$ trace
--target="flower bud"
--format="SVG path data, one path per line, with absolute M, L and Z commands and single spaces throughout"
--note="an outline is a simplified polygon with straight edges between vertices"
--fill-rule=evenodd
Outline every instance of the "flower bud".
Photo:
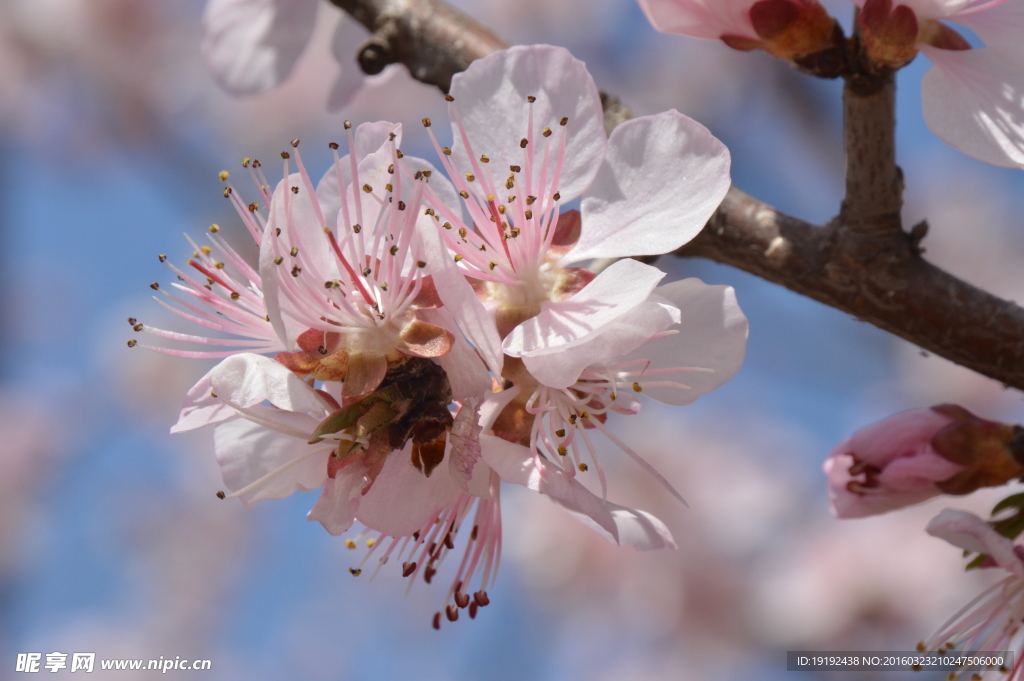
M 1020 477 L 1024 471 L 1013 451 L 1020 448 L 1017 438 L 1020 427 L 985 420 L 956 405 L 940 405 L 930 409 L 901 412 L 861 430 L 835 448 L 822 466 L 828 478 L 830 500 L 833 513 L 837 518 L 852 518 L 878 514 L 917 503 L 941 494 L 964 495 L 983 487 L 998 486 Z
M 871 61 L 883 68 L 898 69 L 912 61 L 917 53 L 916 43 L 919 31 L 919 25 L 917 17 L 911 8 L 903 4 L 893 7 L 892 0 L 866 0 L 858 17 L 861 40 L 866 54 Z

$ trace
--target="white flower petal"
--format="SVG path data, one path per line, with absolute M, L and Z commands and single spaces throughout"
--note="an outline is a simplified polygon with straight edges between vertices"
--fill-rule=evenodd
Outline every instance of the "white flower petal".
M 680 310 L 681 320 L 678 326 L 669 328 L 680 332 L 648 342 L 616 361 L 649 360 L 647 371 L 679 367 L 711 369 L 711 372 L 691 372 L 641 376 L 635 379 L 640 382 L 665 380 L 685 384 L 690 389 L 679 389 L 671 387 L 644 387 L 643 394 L 664 403 L 681 406 L 692 403 L 699 397 L 717 388 L 732 378 L 742 364 L 745 354 L 748 322 L 737 304 L 733 287 L 707 285 L 694 277 L 656 288 L 655 294 L 664 297 Z
M 921 50 L 933 61 L 933 67 L 925 75 L 922 82 L 922 97 L 925 120 L 931 130 L 945 142 L 982 161 L 1002 167 L 1024 167 L 1024 70 L 1008 61 L 1003 55 L 988 48 L 954 51 L 921 46 Z
M 318 393 L 282 364 L 270 358 L 249 353 L 242 353 L 223 360 L 211 373 L 212 391 L 222 400 L 240 408 L 248 408 L 267 401 L 284 411 L 307 413 L 322 417 L 332 410 L 331 405 Z
M 730 156 L 727 148 L 702 125 L 673 110 L 661 114 L 634 119 L 621 124 L 612 132 L 606 158 L 593 184 L 586 192 L 581 205 L 582 229 L 579 241 L 561 260 L 565 264 L 591 258 L 662 254 L 675 250 L 697 235 L 720 204 L 730 186 Z
M 309 445 L 301 440 L 271 430 L 240 417 L 220 423 L 214 431 L 216 457 L 221 468 L 224 484 L 234 493 L 252 484 L 253 488 L 239 497 L 248 508 L 260 500 L 286 497 L 296 491 L 308 491 L 319 487 L 327 477 L 327 458 L 334 444 Z
M 557 302 L 542 302 L 540 314 L 518 325 L 505 339 L 503 347 L 506 354 L 515 357 L 564 351 L 596 336 L 604 326 L 616 320 L 645 301 L 651 292 L 665 274 L 656 268 L 630 259 L 615 262 L 569 299 Z
M 542 130 L 549 126 L 555 133 L 549 140 L 559 139 L 561 118 L 568 117 L 566 151 L 559 186 L 553 189 L 561 192 L 563 201 L 571 201 L 590 184 L 604 155 L 607 142 L 603 121 L 603 112 L 597 88 L 584 63 L 576 59 L 564 48 L 545 45 L 511 47 L 472 62 L 466 71 L 453 76 L 451 93 L 473 147 L 474 156 L 487 155 L 498 181 L 503 182 L 510 165 L 529 166 L 525 161 L 527 152 L 535 154 L 535 166 L 542 161 Z M 457 124 L 454 120 L 455 140 L 452 148 L 463 165 L 468 163 Z M 533 110 L 532 149 L 521 149 L 519 141 L 527 137 L 530 106 Z M 537 98 L 532 105 L 527 102 L 528 95 Z
M 188 392 L 176 424 L 170 429 L 171 433 L 183 432 L 218 423 L 236 415 L 236 411 L 217 397 L 213 397 L 212 382 L 212 376 L 214 369 L 210 369 Z
M 604 327 L 597 335 L 589 340 L 573 346 L 571 352 L 523 355 L 525 366 L 538 381 L 547 386 L 557 388 L 569 387 L 575 383 L 584 369 L 591 365 L 613 360 L 639 347 L 657 333 L 663 331 L 679 320 L 679 311 L 672 307 L 649 299 Z
M 932 519 L 926 529 L 928 534 L 943 539 L 957 547 L 968 551 L 988 554 L 1000 567 L 1024 578 L 1024 563 L 1014 550 L 1014 545 L 1012 541 L 998 533 L 982 519 L 972 513 L 954 509 L 944 509 L 938 516 Z
M 318 2 L 314 0 L 209 0 L 203 16 L 204 36 L 201 49 L 205 60 L 215 80 L 228 91 L 236 95 L 253 95 L 268 91 L 286 79 L 291 73 L 310 39 L 314 28 Z

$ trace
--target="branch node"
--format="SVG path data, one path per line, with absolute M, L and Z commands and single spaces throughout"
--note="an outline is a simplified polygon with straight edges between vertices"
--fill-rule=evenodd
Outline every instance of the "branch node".
M 911 251 L 916 255 L 920 255 L 924 253 L 925 249 L 919 246 L 928 233 L 929 227 L 927 220 L 923 220 L 912 227 L 908 235 L 908 239 Z
M 382 72 L 386 66 L 395 61 L 387 44 L 376 35 L 372 37 L 361 47 L 357 56 L 357 60 L 366 75 L 376 75 Z

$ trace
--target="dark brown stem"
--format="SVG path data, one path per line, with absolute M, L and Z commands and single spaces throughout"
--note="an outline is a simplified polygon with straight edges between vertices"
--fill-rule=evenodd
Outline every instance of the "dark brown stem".
M 841 226 L 818 227 L 780 212 L 734 187 L 706 228 L 675 255 L 703 257 L 738 268 L 853 315 L 932 352 L 1013 387 L 1024 388 L 1024 310 L 960 280 L 920 258 L 910 236 L 891 235 L 867 241 Z
M 675 255 L 705 257 L 751 273 L 853 315 L 950 360 L 1013 387 L 1024 389 L 1024 309 L 961 281 L 921 259 L 916 245 L 925 230 L 916 228 L 909 236 L 899 228 L 902 182 L 893 152 L 892 81 L 862 74 L 848 76 L 847 127 L 847 146 L 851 171 L 843 210 L 831 225 L 821 228 L 782 213 L 733 187 L 706 229 Z M 374 34 L 370 41 L 387 62 L 405 63 L 414 77 L 447 91 L 452 76 L 475 59 L 506 46 L 490 30 L 440 0 L 330 0 L 367 26 Z M 606 96 L 606 126 L 629 118 L 628 109 L 616 99 Z
M 846 194 L 841 207 L 839 221 L 848 228 L 868 235 L 879 232 L 889 233 L 901 231 L 900 216 L 903 186 L 902 174 L 896 163 L 895 134 L 895 78 L 890 74 L 872 82 L 869 87 L 863 87 L 863 81 L 854 78 L 846 81 L 843 94 L 844 120 L 844 138 L 846 157 Z

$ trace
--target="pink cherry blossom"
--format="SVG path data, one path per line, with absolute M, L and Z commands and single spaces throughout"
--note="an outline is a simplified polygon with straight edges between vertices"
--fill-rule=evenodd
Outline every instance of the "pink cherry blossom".
M 643 303 L 664 275 L 655 268 L 633 261 L 620 261 L 597 276 L 568 265 L 589 258 L 660 254 L 677 248 L 698 234 L 729 188 L 729 151 L 701 125 L 674 111 L 624 122 L 607 139 L 598 89 L 583 64 L 562 48 L 547 46 L 512 47 L 479 60 L 452 80 L 450 111 L 455 143 L 442 149 L 425 121 L 469 219 L 463 220 L 463 208 L 445 199 L 435 182 L 424 198 L 462 272 L 482 282 L 479 291 L 495 314 L 505 354 L 514 357 L 574 351 L 577 345 Z M 562 204 L 581 197 L 580 213 L 561 213 Z
M 870 39 L 872 26 L 877 34 L 896 23 L 904 27 L 884 40 L 868 41 L 869 54 L 909 50 L 907 61 L 918 49 L 934 64 L 922 80 L 922 100 L 926 123 L 937 136 L 969 155 L 991 164 L 1006 167 L 1024 167 L 1024 53 L 1019 36 L 1024 28 L 1024 3 L 1020 0 L 905 0 L 889 12 L 886 0 L 855 0 L 862 7 L 861 22 Z M 973 32 L 985 44 L 975 49 L 946 21 L 960 24 Z M 906 47 L 893 44 L 905 33 Z
M 415 463 L 413 440 L 407 441 L 401 450 L 391 450 L 387 440 L 367 439 L 349 430 L 316 436 L 324 420 L 337 411 L 341 392 L 335 383 L 333 393 L 312 388 L 281 363 L 256 354 L 239 354 L 223 361 L 204 379 L 203 390 L 182 412 L 176 431 L 215 425 L 215 450 L 229 494 L 220 496 L 239 499 L 249 507 L 261 500 L 285 497 L 296 491 L 322 490 L 308 516 L 336 536 L 345 533 L 357 520 L 367 528 L 347 544 L 352 547 L 370 533 L 376 534 L 364 559 L 351 573 L 358 576 L 369 558 L 382 549 L 377 569 L 391 558 L 403 561 L 402 574 L 415 580 L 421 572 L 428 583 L 458 538 L 457 534 L 475 505 L 476 510 L 462 560 L 444 603 L 448 619 L 457 619 L 457 609 L 470 607 L 471 618 L 488 599 L 486 590 L 496 579 L 501 543 L 499 481 L 481 455 L 478 397 L 466 401 L 454 419 L 442 461 L 427 472 Z M 481 577 L 471 602 L 467 591 L 476 574 Z
M 855 518 L 878 514 L 920 502 L 943 493 L 936 483 L 946 480 L 963 471 L 964 467 L 942 457 L 932 446 L 932 438 L 955 420 L 931 409 L 902 412 L 862 429 L 834 449 L 823 465 L 827 477 L 832 511 L 837 518 Z
M 980 670 L 972 674 L 973 679 L 1020 681 L 1024 674 L 1024 630 L 1019 626 L 1024 613 L 1024 548 L 998 533 L 978 516 L 965 511 L 946 509 L 931 521 L 927 528 L 927 533 L 942 539 L 967 552 L 984 554 L 989 557 L 982 567 L 999 568 L 1009 573 L 1005 578 L 981 594 L 954 615 L 931 636 L 917 646 L 921 650 L 969 650 L 972 655 L 1011 650 L 1014 654 L 1013 668 Z M 959 672 L 965 676 L 970 670 Z
M 319 0 L 208 0 L 203 17 L 204 35 L 202 45 L 202 54 L 215 80 L 229 93 L 240 96 L 257 95 L 271 90 L 290 77 L 311 39 L 317 19 Z M 327 107 L 330 112 L 340 109 L 353 98 L 368 80 L 352 56 L 369 35 L 363 26 L 341 14 L 331 40 L 331 51 L 341 70 L 329 93 Z
M 230 350 L 202 351 L 153 348 L 169 354 L 193 357 L 222 357 L 242 352 L 278 352 L 277 358 L 300 375 L 320 380 L 343 381 L 346 398 L 369 394 L 383 379 L 389 365 L 408 357 L 431 358 L 445 369 L 457 400 L 488 390 L 491 380 L 474 347 L 493 364 L 500 355 L 500 340 L 488 314 L 452 260 L 432 255 L 440 247 L 435 228 L 420 209 L 421 196 L 434 171 L 427 162 L 400 153 L 401 126 L 379 121 L 348 130 L 350 154 L 340 158 L 335 150 L 335 162 L 315 187 L 296 149 L 283 154 L 285 178 L 272 193 L 259 161 L 246 161 L 267 212 L 256 202 L 248 205 L 230 183 L 224 189 L 261 251 L 259 271 L 248 264 L 220 237 L 218 226 L 211 227 L 211 246 L 196 247 L 189 263 L 209 284 L 168 263 L 181 282 L 173 287 L 189 295 L 182 299 L 154 285 L 178 307 L 159 301 L 184 319 L 241 339 L 211 338 L 168 331 L 133 321 L 136 330 L 172 340 L 234 347 Z M 289 171 L 293 156 L 300 172 Z M 190 297 L 209 309 L 188 302 Z
M 583 459 L 584 454 L 596 468 L 603 492 L 607 489 L 604 472 L 588 430 L 601 432 L 682 500 L 670 483 L 604 423 L 611 412 L 633 416 L 641 407 L 635 397 L 644 394 L 660 402 L 678 406 L 687 405 L 731 379 L 744 360 L 748 325 L 730 286 L 709 286 L 693 278 L 657 287 L 647 300 L 588 340 L 578 345 L 572 353 L 543 355 L 523 359 L 533 381 L 517 374 L 515 387 L 523 389 L 522 409 L 533 418 L 528 440 L 535 457 L 557 462 L 570 477 L 590 467 Z

